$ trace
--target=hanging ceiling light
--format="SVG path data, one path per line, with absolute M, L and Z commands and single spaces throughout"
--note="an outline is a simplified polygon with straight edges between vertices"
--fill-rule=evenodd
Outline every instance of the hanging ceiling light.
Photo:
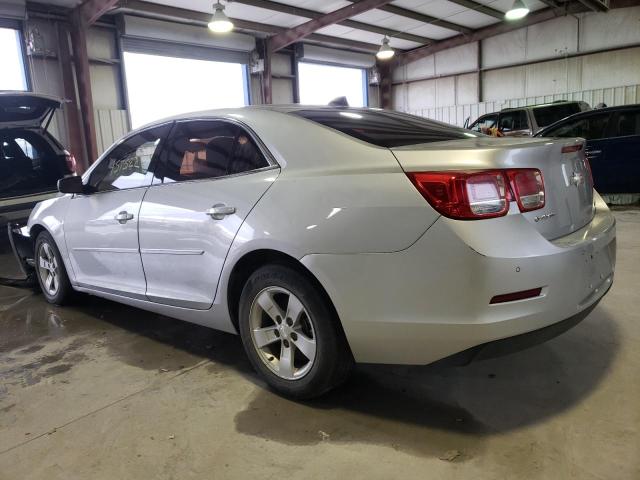
M 214 10 L 214 13 L 211 20 L 208 25 L 208 28 L 214 32 L 219 33 L 225 33 L 229 32 L 233 30 L 234 26 L 230 19 L 228 18 L 224 12 L 224 6 L 219 1 L 213 6 Z
M 389 59 L 394 56 L 395 52 L 389 45 L 389 38 L 385 35 L 382 41 L 382 45 L 376 54 L 377 59 L 384 60 Z
M 524 4 L 523 0 L 515 0 L 510 10 L 505 13 L 505 18 L 508 20 L 515 20 L 520 19 L 526 16 L 530 11 L 528 7 Z

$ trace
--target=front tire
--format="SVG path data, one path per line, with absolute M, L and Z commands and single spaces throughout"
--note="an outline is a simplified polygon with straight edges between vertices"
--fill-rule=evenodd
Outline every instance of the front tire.
M 68 302 L 73 292 L 66 270 L 59 251 L 51 235 L 48 232 L 44 231 L 37 236 L 35 244 L 35 264 L 36 275 L 38 282 L 45 297 L 48 302 L 57 305 L 62 305 Z
M 275 390 L 287 396 L 299 399 L 306 399 L 318 396 L 335 387 L 347 379 L 353 364 L 353 359 L 333 309 L 315 285 L 304 275 L 293 269 L 283 265 L 268 265 L 255 271 L 246 282 L 240 298 L 239 319 L 240 332 L 245 350 L 253 366 Z

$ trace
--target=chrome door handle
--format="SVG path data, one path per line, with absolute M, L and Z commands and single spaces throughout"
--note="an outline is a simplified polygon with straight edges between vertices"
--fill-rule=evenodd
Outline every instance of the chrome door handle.
M 593 155 L 597 155 L 602 153 L 602 150 L 587 150 L 586 152 L 585 150 L 585 155 L 588 156 Z
M 128 221 L 133 219 L 134 215 L 129 213 L 126 211 L 121 211 L 115 216 L 115 220 L 117 220 L 120 224 L 124 224 Z
M 210 216 L 214 219 L 219 220 L 223 219 L 226 216 L 234 214 L 236 211 L 235 207 L 225 205 L 221 203 L 220 204 L 216 204 L 211 208 L 205 211 L 206 214 Z

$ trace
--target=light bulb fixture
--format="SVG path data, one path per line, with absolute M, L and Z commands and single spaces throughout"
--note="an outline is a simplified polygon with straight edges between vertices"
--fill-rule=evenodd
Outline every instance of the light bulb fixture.
M 376 54 L 376 57 L 381 60 L 385 60 L 389 59 L 393 57 L 395 53 L 393 49 L 389 45 L 389 38 L 385 35 L 382 41 L 381 47 Z
M 505 14 L 505 18 L 508 20 L 517 20 L 527 16 L 530 10 L 524 3 L 523 0 L 514 0 L 512 7 Z
M 210 22 L 209 21 L 208 28 L 212 31 L 218 33 L 227 33 L 234 29 L 234 25 L 224 12 L 225 7 L 218 0 L 216 4 L 213 5 L 214 11 L 213 15 Z

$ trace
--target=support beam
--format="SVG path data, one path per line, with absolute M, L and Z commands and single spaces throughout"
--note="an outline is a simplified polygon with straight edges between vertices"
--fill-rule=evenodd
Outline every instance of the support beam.
M 435 17 L 411 10 L 407 9 L 392 4 L 388 4 L 377 8 L 380 10 L 400 16 L 436 26 L 459 32 L 463 34 L 470 34 L 473 30 L 473 29 L 454 23 Z M 363 0 L 347 0 L 353 3 L 357 3 Z
M 211 14 L 148 2 L 143 0 L 128 0 L 125 6 L 117 8 L 116 12 L 141 17 L 206 27 L 211 18 Z M 375 53 L 381 45 L 325 35 L 317 34 L 312 34 L 305 38 L 306 42 L 329 46 L 341 47 L 369 53 Z M 231 18 L 236 31 L 251 33 L 267 34 L 276 35 L 288 30 L 283 27 L 239 19 Z
M 476 2 L 471 0 L 448 0 L 450 2 L 487 15 L 504 21 L 504 12 L 500 11 Z
M 578 3 L 574 3 L 567 6 L 565 11 L 559 12 L 553 9 L 549 9 L 539 10 L 528 15 L 522 19 L 493 25 L 477 30 L 470 35 L 466 36 L 461 35 L 444 40 L 432 45 L 415 49 L 398 55 L 394 63 L 397 65 L 403 65 L 417 60 L 433 54 L 440 51 L 474 42 L 532 25 L 553 19 L 566 13 L 567 14 L 577 13 L 586 11 L 586 8 Z
M 71 25 L 71 42 L 73 46 L 73 56 L 78 94 L 84 141 L 88 158 L 88 165 L 97 159 L 98 155 L 91 86 L 89 61 L 87 47 L 87 35 L 88 26 L 84 20 L 80 8 L 75 8 L 70 15 Z
M 393 105 L 392 96 L 392 67 L 387 63 L 378 62 L 377 67 L 379 74 L 379 85 L 380 107 L 384 109 L 392 109 Z
M 335 24 L 355 29 L 379 34 L 423 44 L 428 44 L 433 43 L 433 39 L 378 26 L 361 22 L 350 20 L 344 20 Z M 280 3 L 269 0 L 234 0 L 234 2 L 278 12 L 312 19 L 318 19 L 326 14 L 316 11 Z
M 268 39 L 268 48 L 273 52 L 278 50 L 304 38 L 323 27 L 337 23 L 359 14 L 379 7 L 391 2 L 391 0 L 364 0 L 355 4 L 349 5 L 329 13 L 298 26 L 285 31 Z
M 65 101 L 64 110 L 68 132 L 69 142 L 68 149 L 73 154 L 77 161 L 78 173 L 82 174 L 89 166 L 88 156 L 84 146 L 84 139 L 82 129 L 82 124 L 79 113 L 72 59 L 72 54 L 69 35 L 69 27 L 67 23 L 57 22 L 57 34 L 59 58 L 59 63 L 61 68 L 63 88 Z
M 81 20 L 88 26 L 93 25 L 99 18 L 117 5 L 120 0 L 87 0 L 75 8 L 79 10 L 81 16 Z

